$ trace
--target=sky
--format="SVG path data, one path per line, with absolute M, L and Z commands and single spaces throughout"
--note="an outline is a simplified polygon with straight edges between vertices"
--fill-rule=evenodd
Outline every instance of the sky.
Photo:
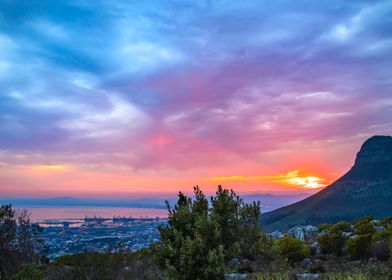
M 58 196 L 99 197 L 120 197 L 188 192 L 197 184 L 207 193 L 213 192 L 218 183 L 241 194 L 252 193 L 286 194 L 318 191 L 335 180 L 351 167 L 362 142 L 374 134 L 389 135 L 392 130 L 392 1 L 331 0 L 325 1 L 185 1 L 36 1 L 0 0 L 0 197 L 51 197 Z

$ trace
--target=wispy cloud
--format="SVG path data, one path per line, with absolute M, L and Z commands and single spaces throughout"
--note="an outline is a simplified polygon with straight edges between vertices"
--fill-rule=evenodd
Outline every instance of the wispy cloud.
M 294 170 L 315 161 L 322 177 L 333 172 L 343 172 L 351 163 L 351 158 L 362 141 L 373 134 L 389 134 L 392 128 L 391 74 L 392 30 L 390 26 L 392 6 L 390 1 L 349 1 L 337 0 L 300 6 L 291 1 L 276 1 L 267 4 L 261 1 L 188 1 L 134 2 L 122 1 L 46 2 L 34 1 L 9 1 L 0 3 L 0 162 L 17 165 L 67 165 L 94 166 L 97 170 L 102 166 L 117 166 L 110 171 L 114 177 L 126 169 L 129 176 L 143 176 L 170 177 L 172 186 L 197 184 L 201 179 L 219 174 L 273 174 L 272 170 Z M 298 175 L 297 184 L 318 186 L 324 182 Z M 152 187 L 153 183 L 137 179 L 128 187 L 138 189 L 140 184 Z M 239 181 L 251 191 L 250 180 Z M 265 188 L 261 181 L 257 187 Z
M 212 177 L 207 179 L 218 182 L 233 181 L 251 181 L 258 182 L 256 181 L 271 182 L 278 183 L 286 185 L 292 185 L 312 189 L 321 188 L 327 186 L 328 181 L 326 179 L 320 178 L 316 176 L 301 176 L 299 170 L 295 170 L 287 172 L 286 174 L 260 176 L 238 176 L 216 177 Z

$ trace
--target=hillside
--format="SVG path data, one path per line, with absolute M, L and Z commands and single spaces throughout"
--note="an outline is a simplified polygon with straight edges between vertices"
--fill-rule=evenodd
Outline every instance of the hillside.
M 302 224 L 310 224 L 333 223 L 342 220 L 352 221 L 361 217 L 370 215 L 379 218 L 392 215 L 392 136 L 374 136 L 365 141 L 357 155 L 354 166 L 344 175 L 336 181 L 319 192 L 301 201 L 279 209 L 263 214 L 261 220 L 264 229 L 268 231 L 279 230 L 285 230 L 295 225 Z

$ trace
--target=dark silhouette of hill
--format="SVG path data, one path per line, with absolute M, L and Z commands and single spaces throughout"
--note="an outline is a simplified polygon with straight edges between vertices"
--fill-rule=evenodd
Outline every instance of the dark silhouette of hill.
M 285 207 L 266 213 L 261 216 L 261 223 L 266 231 L 281 230 L 286 230 L 291 227 L 300 224 L 310 224 L 317 225 L 323 223 L 333 223 L 343 220 L 352 221 L 364 216 L 373 216 L 379 218 L 392 215 L 392 136 L 373 136 L 364 142 L 360 150 L 357 154 L 354 166 L 345 174 L 336 181 L 319 192 L 303 200 Z

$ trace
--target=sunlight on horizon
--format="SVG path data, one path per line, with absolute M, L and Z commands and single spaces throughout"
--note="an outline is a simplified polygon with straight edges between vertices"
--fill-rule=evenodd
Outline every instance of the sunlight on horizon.
M 256 176 L 238 176 L 216 177 L 207 178 L 212 181 L 256 181 L 254 182 L 261 181 L 275 183 L 279 183 L 285 185 L 292 185 L 300 187 L 307 189 L 316 189 L 325 187 L 328 185 L 326 179 L 314 175 L 312 176 L 301 176 L 299 170 L 293 170 L 283 174 L 276 175 Z

